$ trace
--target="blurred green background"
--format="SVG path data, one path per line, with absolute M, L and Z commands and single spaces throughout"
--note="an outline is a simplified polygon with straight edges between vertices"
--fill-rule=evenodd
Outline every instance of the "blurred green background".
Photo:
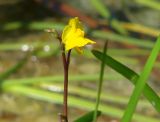
M 97 82 L 99 77 L 100 66 L 100 62 L 94 57 L 90 51 L 91 49 L 102 50 L 105 41 L 109 41 L 108 49 L 107 53 L 114 58 L 138 73 L 140 73 L 152 48 L 157 37 L 160 33 L 160 0 L 73 0 L 0 0 L 0 81 L 1 85 L 0 104 L 0 122 L 54 122 L 58 121 L 58 113 L 60 113 L 62 108 L 63 76 L 63 69 L 61 59 L 61 55 L 59 47 L 59 43 L 52 34 L 45 32 L 46 29 L 55 28 L 60 34 L 70 18 L 78 16 L 84 24 L 87 37 L 97 42 L 95 45 L 85 47 L 84 54 L 80 55 L 73 51 L 71 59 L 70 70 L 69 72 L 70 76 L 69 86 L 70 100 L 69 117 L 71 121 L 90 110 L 94 109 Z M 119 122 L 133 89 L 133 85 L 126 79 L 116 72 L 106 66 L 104 80 L 101 103 L 102 115 L 98 121 L 101 122 Z M 142 96 L 137 108 L 134 122 L 159 122 L 160 116 L 148 101 Z M 148 82 L 151 87 L 160 95 L 160 58 L 158 58 L 153 71 Z

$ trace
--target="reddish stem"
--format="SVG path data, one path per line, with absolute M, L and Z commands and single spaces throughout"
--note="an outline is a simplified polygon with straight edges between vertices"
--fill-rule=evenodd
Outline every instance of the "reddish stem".
M 64 51 L 64 47 L 62 50 L 63 50 L 62 53 L 62 57 L 64 69 L 64 92 L 63 105 L 64 105 L 63 112 L 63 120 L 66 122 L 68 122 L 68 72 L 69 68 L 70 58 L 71 50 L 68 51 L 68 53 L 67 58 L 65 52 Z

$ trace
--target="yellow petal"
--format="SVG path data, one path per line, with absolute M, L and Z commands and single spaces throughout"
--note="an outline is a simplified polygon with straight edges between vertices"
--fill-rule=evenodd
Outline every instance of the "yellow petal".
M 65 27 L 62 34 L 62 42 L 65 43 L 65 42 L 68 36 L 69 37 L 70 36 L 72 29 L 68 24 L 66 27 L 65 25 Z
M 79 20 L 78 17 L 77 17 L 70 19 L 69 24 L 69 25 L 74 28 L 78 28 L 82 30 L 84 30 L 83 26 Z
M 82 47 L 88 44 L 94 44 L 95 42 L 86 38 L 78 37 L 80 38 L 72 38 L 71 40 L 67 40 L 65 45 L 65 49 L 66 51 L 71 49 L 75 47 Z
M 80 37 L 78 36 L 83 37 L 84 37 L 84 31 L 78 28 L 77 30 L 76 28 L 75 36 Z
M 76 17 L 72 19 L 71 18 L 68 25 L 66 26 L 65 27 L 62 34 L 62 42 L 65 43 L 66 39 L 69 38 L 71 37 L 69 36 L 76 35 L 75 33 L 77 33 L 77 30 L 80 32 L 79 30 L 83 30 L 83 27 L 78 18 L 79 17 Z M 83 34 L 84 36 L 84 31 Z

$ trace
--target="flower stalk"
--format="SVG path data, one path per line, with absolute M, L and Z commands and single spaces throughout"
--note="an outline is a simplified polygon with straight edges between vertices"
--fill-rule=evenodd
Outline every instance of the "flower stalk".
M 68 72 L 69 68 L 70 58 L 71 50 L 69 50 L 67 56 L 67 58 L 65 53 L 66 52 L 62 51 L 62 57 L 64 69 L 64 89 L 63 102 L 63 106 L 64 104 L 63 109 L 63 115 L 65 119 L 65 122 L 68 122 Z
M 64 86 L 63 101 L 63 114 L 61 113 L 59 114 L 60 118 L 60 122 L 68 122 L 68 74 L 70 61 L 71 49 L 67 52 L 67 54 L 65 53 L 65 49 L 63 44 L 62 41 L 61 37 L 59 36 L 57 37 L 60 42 L 61 48 L 61 54 L 63 63 L 64 75 Z

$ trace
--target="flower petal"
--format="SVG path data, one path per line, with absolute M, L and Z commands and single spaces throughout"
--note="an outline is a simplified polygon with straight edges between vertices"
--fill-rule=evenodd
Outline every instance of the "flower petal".
M 71 40 L 67 40 L 65 45 L 65 49 L 66 51 L 71 49 L 75 47 L 82 47 L 88 44 L 94 44 L 95 42 L 89 39 L 81 37 L 77 38 L 72 38 Z
M 73 36 L 73 31 L 74 31 L 72 27 L 69 25 L 67 25 L 64 29 L 62 35 L 62 42 L 65 43 L 67 38 L 71 36 L 72 34 Z
M 83 26 L 79 20 L 78 17 L 77 17 L 70 19 L 69 24 L 69 25 L 74 28 L 78 28 L 82 30 L 84 30 Z

